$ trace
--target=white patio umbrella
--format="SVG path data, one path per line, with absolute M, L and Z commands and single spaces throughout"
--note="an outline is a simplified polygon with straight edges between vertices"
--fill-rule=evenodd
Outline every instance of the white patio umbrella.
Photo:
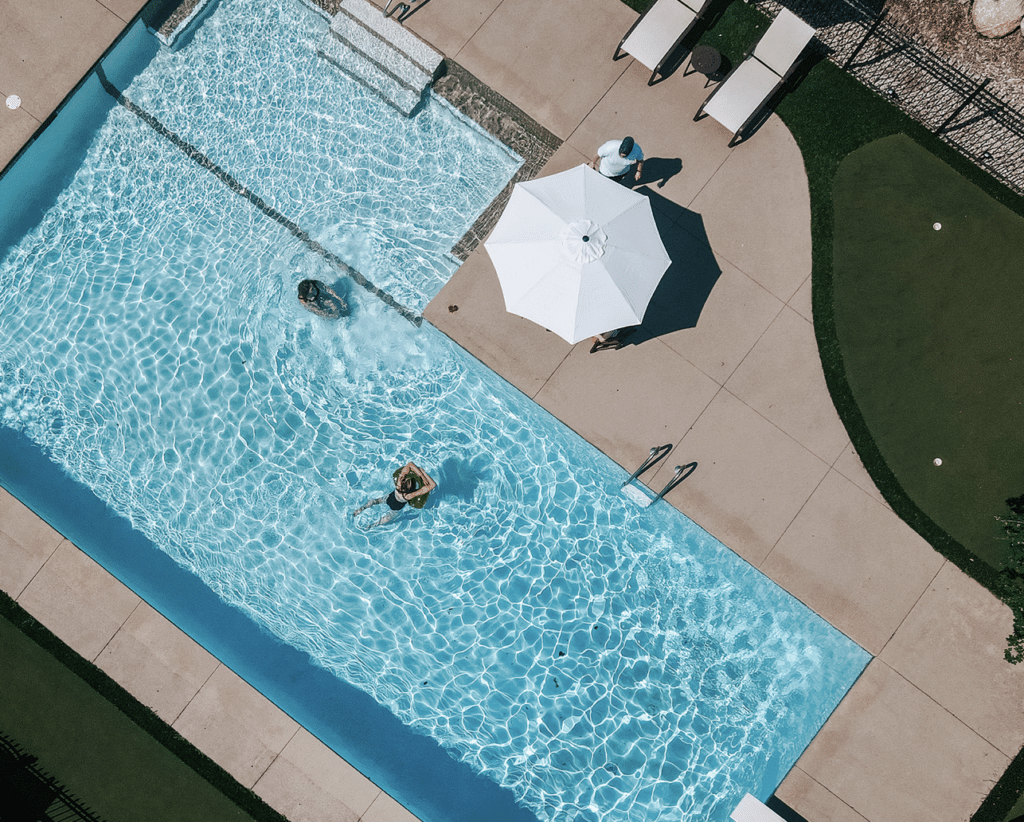
M 536 322 L 572 343 L 613 329 L 640 324 L 655 288 L 671 262 L 658 233 L 648 198 L 612 181 L 584 164 L 568 171 L 516 185 L 507 206 L 485 245 L 495 266 L 508 311 Z

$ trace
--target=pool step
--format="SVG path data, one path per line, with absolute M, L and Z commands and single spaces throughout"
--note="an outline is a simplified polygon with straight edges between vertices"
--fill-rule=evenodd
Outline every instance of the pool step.
M 732 822 L 784 822 L 783 818 L 748 793 L 742 799 L 730 816 Z
M 338 25 L 341 14 L 345 14 L 376 34 L 383 40 L 391 44 L 433 77 L 439 68 L 443 59 L 442 55 L 412 32 L 392 18 L 384 16 L 380 8 L 366 0 L 343 0 L 339 13 L 335 16 L 333 25 Z
M 385 17 L 381 9 L 366 0 L 343 0 L 320 49 L 320 54 L 357 80 L 376 92 L 405 116 L 409 116 L 436 75 L 444 57 L 392 18 Z
M 417 91 L 400 82 L 390 73 L 334 37 L 328 36 L 321 45 L 319 51 L 320 55 L 362 84 L 375 92 L 384 100 L 405 116 L 409 116 L 422 97 L 422 89 Z

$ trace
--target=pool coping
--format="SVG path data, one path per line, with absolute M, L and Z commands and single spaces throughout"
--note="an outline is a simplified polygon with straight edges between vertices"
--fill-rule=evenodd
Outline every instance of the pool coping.
M 509 182 L 484 210 L 466 233 L 454 246 L 451 253 L 463 262 L 489 234 L 499 218 L 516 184 L 536 178 L 563 141 L 534 120 L 519 108 L 481 82 L 451 58 L 444 58 L 445 72 L 433 85 L 434 92 L 454 106 L 460 112 L 523 159 L 523 163 Z

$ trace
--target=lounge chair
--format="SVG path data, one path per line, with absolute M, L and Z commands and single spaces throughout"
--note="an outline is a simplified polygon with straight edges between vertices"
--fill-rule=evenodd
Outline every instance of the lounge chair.
M 816 30 L 784 7 L 759 40 L 748 50 L 743 59 L 708 96 L 694 117 L 695 122 L 707 114 L 734 133 L 729 145 L 735 145 L 766 103 L 791 76 L 804 49 L 815 34 Z
M 782 818 L 750 794 L 745 794 L 740 803 L 729 817 L 734 822 L 785 822 Z
M 674 52 L 703 16 L 714 0 L 655 0 L 626 33 L 620 42 L 613 57 L 616 61 L 627 53 L 653 71 L 647 85 L 653 85 Z

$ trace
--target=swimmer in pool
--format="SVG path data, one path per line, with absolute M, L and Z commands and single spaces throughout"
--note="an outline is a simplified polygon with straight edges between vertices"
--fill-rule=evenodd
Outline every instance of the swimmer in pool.
M 394 519 L 408 503 L 418 508 L 425 503 L 427 495 L 438 486 L 427 473 L 410 461 L 404 466 L 396 471 L 394 475 L 395 489 L 386 497 L 372 499 L 353 512 L 353 517 L 372 506 L 386 502 L 390 510 L 369 527 L 374 527 L 385 524 Z
M 328 286 L 318 280 L 305 279 L 298 284 L 298 298 L 301 305 L 316 314 L 328 319 L 337 319 L 349 313 L 349 309 L 345 300 Z

